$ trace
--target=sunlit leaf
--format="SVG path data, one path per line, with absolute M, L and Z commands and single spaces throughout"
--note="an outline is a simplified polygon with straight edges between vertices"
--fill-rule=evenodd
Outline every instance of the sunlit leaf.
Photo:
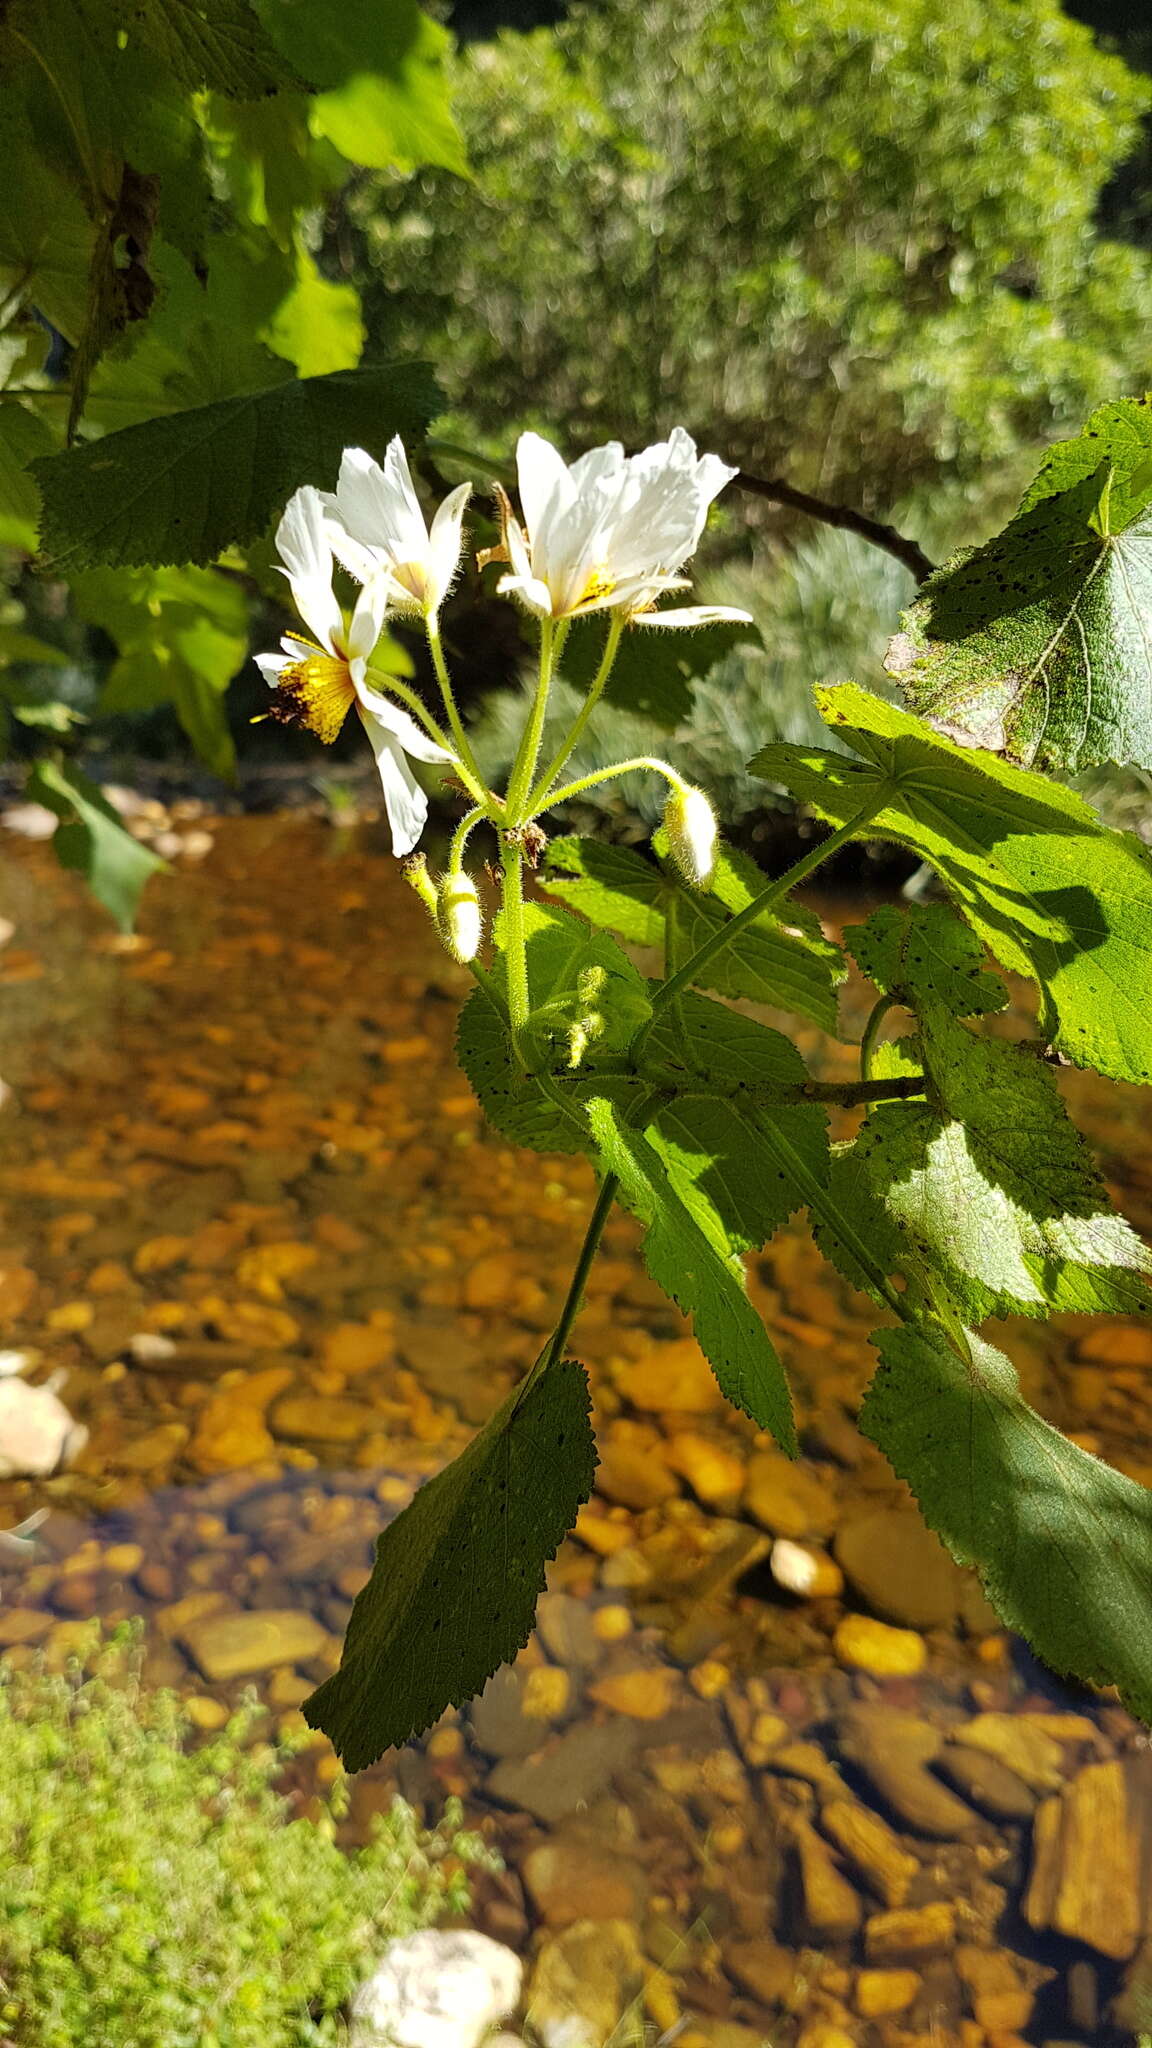
M 852 685 L 816 691 L 821 710 L 840 738 L 865 758 L 859 761 L 826 750 L 774 745 L 760 750 L 753 771 L 786 785 L 833 824 L 847 824 L 870 802 L 879 806 L 856 836 L 896 840 L 934 867 L 983 942 L 1006 969 L 1031 976 L 1045 993 L 1043 1027 L 1048 1040 L 1079 1064 L 1091 1065 L 1113 1078 L 1139 1082 L 1152 1080 L 1152 1007 L 1145 996 L 1152 976 L 1152 856 L 1136 837 L 1108 829 L 1076 793 L 986 753 L 956 746 L 915 717 Z
M 939 1002 L 959 1017 L 1002 1010 L 1010 1000 L 1004 983 L 985 971 L 983 950 L 971 930 L 943 905 L 931 904 L 898 909 L 886 904 L 872 913 L 864 925 L 844 927 L 844 941 L 863 971 L 882 992 L 914 1003 L 925 996 Z
M 379 1537 L 372 1576 L 354 1603 L 340 1667 L 303 1705 L 307 1720 L 327 1734 L 349 1770 L 359 1770 L 430 1726 L 446 1708 L 475 1696 L 499 1665 L 514 1657 L 529 1638 L 546 1565 L 574 1524 L 578 1508 L 591 1492 L 596 1462 L 586 1377 L 582 1365 L 567 1359 L 527 1377 L 457 1459 L 419 1489 L 412 1502 Z
M 1152 399 L 1114 401 L 1094 412 L 1081 435 L 1052 449 L 1011 524 L 989 544 L 955 558 L 930 579 L 905 618 L 906 633 L 893 643 L 888 664 L 901 679 L 913 705 L 949 735 L 1053 772 L 1074 771 L 1109 760 L 1152 766 Z
M 40 507 L 40 492 L 27 464 L 51 451 L 55 445 L 55 438 L 47 422 L 29 407 L 15 399 L 0 399 L 0 543 L 30 552 L 35 551 Z
M 604 1170 L 618 1177 L 621 1201 L 645 1224 L 643 1255 L 652 1279 L 692 1318 L 695 1335 L 728 1399 L 774 1435 L 782 1448 L 794 1455 L 798 1447 L 785 1372 L 762 1322 L 747 1297 L 744 1269 L 713 1206 L 698 1198 L 686 1202 L 652 1142 L 625 1123 L 612 1103 L 603 1097 L 589 1104 L 589 1117 Z
M 104 628 L 117 643 L 118 657 L 105 681 L 100 708 L 107 714 L 143 712 L 170 703 L 201 758 L 218 775 L 231 779 L 235 771 L 234 747 L 224 708 L 224 693 L 248 655 L 248 609 L 242 587 L 213 570 L 168 568 L 155 571 L 91 571 L 74 580 L 74 599 L 80 615 Z
M 874 1337 L 882 1361 L 860 1412 L 860 1426 L 912 1488 L 928 1521 L 960 1563 L 977 1567 L 989 1598 L 1008 1627 L 1018 1630 L 1056 1671 L 1092 1683 L 1116 1686 L 1133 1713 L 1152 1719 L 1152 1494 L 1063 1437 L 1024 1402 L 1009 1359 L 977 1337 L 969 1336 L 970 1358 L 962 1359 L 940 1332 L 899 1327 Z
M 462 141 L 449 107 L 445 62 L 452 43 L 447 31 L 424 15 L 415 0 L 341 0 L 340 6 L 300 6 L 296 0 L 257 0 L 257 11 L 274 42 L 290 62 L 319 91 L 312 107 L 312 122 L 352 163 L 381 168 L 430 164 L 463 174 L 467 169 Z
M 38 763 L 25 787 L 28 799 L 42 803 L 61 820 L 53 837 L 54 850 L 62 866 L 79 871 L 122 931 L 132 930 L 145 882 L 166 864 L 123 829 L 118 816 L 97 788 L 73 766 L 45 760 Z
M 115 567 L 209 562 L 231 543 L 255 538 L 301 482 L 333 487 L 344 447 L 360 444 L 381 454 L 393 434 L 419 435 L 440 402 L 434 381 L 423 365 L 384 365 L 287 383 L 128 427 L 99 441 L 38 461 L 34 470 L 43 495 L 42 544 L 57 574 L 106 563 Z

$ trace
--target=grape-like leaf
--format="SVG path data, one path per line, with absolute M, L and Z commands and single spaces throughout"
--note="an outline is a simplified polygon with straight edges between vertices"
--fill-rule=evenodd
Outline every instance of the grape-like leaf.
M 970 1355 L 963 1359 L 937 1329 L 903 1328 L 881 1331 L 874 1339 L 882 1361 L 861 1409 L 860 1426 L 914 1490 L 926 1518 L 960 1564 L 977 1567 L 988 1597 L 1007 1626 L 1019 1631 L 1057 1672 L 1094 1684 L 1115 1685 L 1133 1713 L 1152 1719 L 1152 1494 L 1064 1438 L 1023 1401 L 1014 1369 L 1002 1353 L 973 1335 L 968 1338 Z
M 835 825 L 847 824 L 870 802 L 879 806 L 857 836 L 895 840 L 932 864 L 981 939 L 1004 968 L 1030 976 L 1045 992 L 1043 1027 L 1048 1040 L 1074 1061 L 1117 1079 L 1144 1083 L 1152 1078 L 1152 1007 L 1146 997 L 1152 974 L 1152 857 L 1136 837 L 1106 828 L 1076 793 L 988 754 L 956 746 L 911 715 L 850 684 L 815 692 L 824 717 L 863 760 L 823 750 L 771 744 L 754 757 L 753 771 L 789 787 Z
M 130 35 L 137 35 L 189 91 L 205 86 L 235 100 L 255 99 L 288 88 L 301 89 L 303 81 L 269 38 L 249 0 L 99 0 L 105 14 Z
M 453 44 L 443 25 L 430 19 L 413 0 L 339 0 L 339 5 L 301 5 L 298 0 L 257 0 L 257 11 L 271 38 L 287 59 L 318 90 L 311 109 L 311 125 L 353 163 L 381 169 L 429 164 L 467 175 L 467 162 L 462 139 L 451 114 L 446 63 Z
M 626 1125 L 611 1101 L 603 1097 L 589 1102 L 588 1113 L 604 1170 L 617 1176 L 622 1200 L 645 1225 L 644 1258 L 652 1278 L 692 1318 L 695 1334 L 728 1400 L 773 1434 L 783 1449 L 795 1456 L 797 1445 L 790 1396 L 782 1364 L 761 1321 L 748 1300 L 743 1267 L 717 1217 L 708 1215 L 700 1200 L 688 1206 L 670 1180 L 664 1162 L 648 1139 Z
M 425 365 L 387 364 L 279 384 L 122 429 L 96 442 L 36 461 L 32 466 L 43 495 L 41 544 L 57 574 L 104 563 L 113 567 L 209 563 L 230 544 L 255 539 L 300 483 L 334 484 L 343 448 L 356 443 L 382 454 L 392 435 L 420 435 L 440 404 L 436 385 Z
M 379 1537 L 372 1576 L 354 1602 L 340 1667 L 303 1705 L 307 1721 L 327 1734 L 349 1770 L 360 1770 L 432 1724 L 446 1708 L 475 1696 L 498 1667 L 516 1655 L 529 1638 L 546 1565 L 574 1524 L 578 1509 L 591 1492 L 596 1462 L 586 1375 L 580 1363 L 566 1359 L 527 1376 L 460 1456 L 419 1490 L 411 1503 Z
M 75 768 L 44 759 L 37 766 L 25 787 L 28 798 L 42 803 L 61 819 L 52 841 L 60 865 L 82 872 L 93 893 L 124 933 L 132 930 L 145 882 L 167 864 L 128 833 L 99 789 Z
M 918 996 L 936 999 L 957 1017 L 1001 1011 L 1008 1003 L 1007 987 L 983 968 L 983 950 L 971 930 L 943 905 L 929 904 L 900 909 L 886 904 L 871 914 L 864 925 L 845 927 L 843 940 L 865 974 L 883 992 L 916 1006 Z
M 1081 435 L 1052 449 L 1014 519 L 996 539 L 945 564 L 922 588 L 889 652 L 888 668 L 901 679 L 913 706 L 951 736 L 1058 773 L 1112 760 L 1152 767 L 1152 399 L 1111 402 L 1095 411 Z

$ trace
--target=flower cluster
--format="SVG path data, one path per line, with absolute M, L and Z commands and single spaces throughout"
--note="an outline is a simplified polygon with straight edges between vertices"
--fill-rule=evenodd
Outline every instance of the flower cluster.
M 427 523 L 415 491 L 403 443 L 394 438 L 381 465 L 362 449 L 346 449 L 334 493 L 304 486 L 289 500 L 275 540 L 295 606 L 309 634 L 287 632 L 279 652 L 255 657 L 273 693 L 269 715 L 332 742 L 354 708 L 366 730 L 379 770 L 395 853 L 407 856 L 419 842 L 429 806 L 410 762 L 448 764 L 476 804 L 470 819 L 486 817 L 505 830 L 521 830 L 528 820 L 483 787 L 455 706 L 439 640 L 438 615 L 460 566 L 469 483 L 455 488 Z M 669 438 L 629 458 L 612 442 L 567 465 L 552 444 L 532 433 L 521 435 L 517 451 L 520 517 L 499 490 L 503 539 L 496 554 L 508 567 L 498 586 L 549 627 L 594 612 L 608 614 L 617 630 L 627 625 L 677 628 L 748 619 L 747 613 L 716 606 L 659 607 L 666 594 L 687 587 L 682 569 L 699 542 L 710 504 L 736 473 L 714 455 L 698 456 L 692 437 L 678 427 Z M 423 620 L 451 729 L 445 733 L 416 693 L 372 660 L 388 619 L 393 614 Z M 676 851 L 684 870 L 703 886 L 711 868 L 710 810 L 701 792 L 688 792 L 671 770 L 652 762 L 669 779 Z M 456 860 L 436 918 L 456 957 L 472 958 L 480 939 L 476 890 Z M 350 614 L 340 606 L 332 585 L 338 564 L 361 586 Z

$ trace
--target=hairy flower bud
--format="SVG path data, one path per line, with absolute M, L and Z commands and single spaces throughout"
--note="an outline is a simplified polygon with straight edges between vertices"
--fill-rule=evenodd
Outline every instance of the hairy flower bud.
M 688 786 L 672 786 L 664 809 L 663 820 L 672 856 L 683 877 L 692 887 L 708 887 L 715 867 L 718 839 L 715 817 L 708 799 L 700 789 Z
M 473 879 L 460 869 L 445 876 L 440 883 L 437 916 L 438 925 L 445 944 L 455 960 L 461 964 L 466 964 L 473 960 L 479 951 L 483 926 L 479 898 Z
M 434 920 L 438 919 L 439 901 L 437 890 L 428 871 L 426 859 L 422 852 L 403 862 L 402 873 Z

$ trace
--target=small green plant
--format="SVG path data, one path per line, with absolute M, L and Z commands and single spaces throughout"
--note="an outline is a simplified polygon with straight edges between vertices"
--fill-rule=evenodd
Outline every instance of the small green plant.
M 5 1761 L 0 1793 L 0 2038 L 18 2048 L 98 2048 L 314 2048 L 346 2039 L 342 2008 L 389 1942 L 467 1905 L 467 1867 L 488 1854 L 451 1808 L 431 1833 L 397 1800 L 366 1847 L 346 1855 L 333 1839 L 342 1797 L 334 1791 L 319 1821 L 292 1819 L 275 1788 L 293 1745 L 261 1740 L 262 1709 L 250 1702 L 197 1749 L 188 1748 L 189 1721 L 176 1695 L 141 1688 L 135 1637 L 123 1632 L 103 1644 L 94 1631 L 92 1659 L 62 1675 L 35 1667 L 0 1678 L 0 1741 Z

